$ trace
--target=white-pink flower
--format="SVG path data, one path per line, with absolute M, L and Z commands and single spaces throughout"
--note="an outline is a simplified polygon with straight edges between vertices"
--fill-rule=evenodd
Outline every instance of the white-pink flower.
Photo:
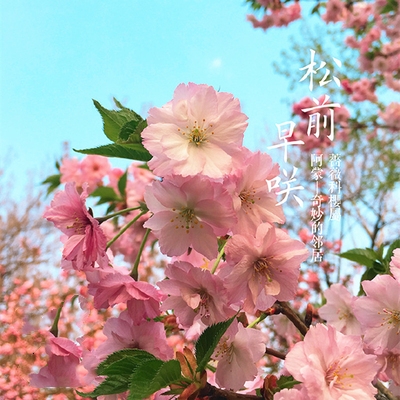
M 198 320 L 207 325 L 223 321 L 235 314 L 235 312 L 227 306 L 227 300 L 226 291 L 220 278 L 216 275 L 212 275 L 210 271 L 195 267 L 189 263 L 185 262 L 178 262 L 168 265 L 165 274 L 168 279 L 159 282 L 158 285 L 163 293 L 168 295 L 161 308 L 164 311 L 173 310 L 178 319 L 178 321 L 183 327 L 188 328 Z
M 374 355 L 364 354 L 361 336 L 344 335 L 331 326 L 320 324 L 311 326 L 303 341 L 297 343 L 286 356 L 285 363 L 286 370 L 297 380 L 301 382 L 308 400 L 348 400 L 352 399 L 363 400 L 373 400 L 376 390 L 371 383 L 380 368 Z
M 365 344 L 373 349 L 375 354 L 384 354 L 385 351 L 400 351 L 400 282 L 389 275 L 380 275 L 375 277 L 372 281 L 363 281 L 362 284 L 366 296 L 356 299 L 353 310 L 355 315 L 361 324 L 363 331 Z
M 245 154 L 239 168 L 227 179 L 226 183 L 232 186 L 234 206 L 238 219 L 238 223 L 232 227 L 232 233 L 249 234 L 254 234 L 258 226 L 263 222 L 278 223 L 285 223 L 285 217 L 281 206 L 277 206 L 277 200 L 276 195 L 268 186 L 267 181 L 275 178 L 279 173 L 279 165 L 273 163 L 270 155 L 259 152 L 253 153 L 249 151 L 243 150 Z
M 148 127 L 142 132 L 143 144 L 153 156 L 148 164 L 155 174 L 164 177 L 171 174 L 179 174 L 183 176 L 201 174 L 218 179 L 232 170 L 232 158 L 242 145 L 243 135 L 247 125 L 247 116 L 241 112 L 239 101 L 230 94 L 223 92 L 218 92 L 210 86 L 191 83 L 187 85 L 181 84 L 176 88 L 173 99 L 161 108 L 153 108 L 149 110 Z
M 327 323 L 331 325 L 344 334 L 359 335 L 361 334 L 361 328 L 360 324 L 353 313 L 352 307 L 357 297 L 352 295 L 342 284 L 332 284 L 324 293 L 327 303 L 321 307 L 318 311 L 320 317 L 327 321 Z
M 107 240 L 97 220 L 90 214 L 85 205 L 87 196 L 87 184 L 83 184 L 83 190 L 81 194 L 78 193 L 74 183 L 68 182 L 65 186 L 65 191 L 60 191 L 55 194 L 50 206 L 46 210 L 43 216 L 50 221 L 67 236 L 63 252 L 63 256 L 64 260 L 70 261 L 74 269 L 81 270 L 92 267 L 96 261 L 102 267 L 107 266 L 109 260 L 106 251 Z
M 268 309 L 276 300 L 288 301 L 293 299 L 297 289 L 300 263 L 308 258 L 308 252 L 302 242 L 290 238 L 288 234 L 268 223 L 259 225 L 255 236 L 245 235 L 234 235 L 228 242 L 226 249 L 226 259 L 228 266 L 224 267 L 225 285 L 231 296 L 231 302 L 245 301 L 243 307 L 245 311 L 251 312 Z
M 191 247 L 211 260 L 217 256 L 218 251 L 217 236 L 225 235 L 235 219 L 231 198 L 221 183 L 214 182 L 204 177 L 198 176 L 185 178 L 175 175 L 172 180 L 156 181 L 146 188 L 145 197 L 146 204 L 153 215 L 143 226 L 152 229 L 155 236 L 158 237 L 161 251 L 168 256 L 181 256 Z
M 220 387 L 236 391 L 242 388 L 245 382 L 253 380 L 256 376 L 258 372 L 256 364 L 265 354 L 265 339 L 264 335 L 261 331 L 250 328 L 244 328 L 242 324 L 233 322 L 221 339 L 214 352 L 212 357 L 218 361 L 215 377 L 217 383 Z

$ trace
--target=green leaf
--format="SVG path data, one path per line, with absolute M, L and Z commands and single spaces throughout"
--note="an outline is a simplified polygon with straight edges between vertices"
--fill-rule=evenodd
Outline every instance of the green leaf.
M 162 360 L 156 359 L 154 360 L 149 360 L 139 365 L 130 378 L 130 383 L 128 400 L 141 400 L 146 398 L 157 390 L 152 391 L 152 382 L 164 363 Z
M 127 176 L 127 172 L 129 171 L 125 171 L 125 172 L 121 177 L 118 182 L 118 187 L 120 194 L 122 198 L 125 198 L 126 192 Z
M 165 362 L 157 359 L 148 361 L 140 365 L 131 376 L 130 393 L 127 400 L 141 400 L 148 397 L 152 394 L 161 389 L 167 387 L 171 384 L 178 381 L 182 378 L 180 365 L 177 360 L 172 360 Z
M 195 372 L 201 372 L 204 370 L 221 338 L 226 331 L 229 327 L 235 318 L 235 316 L 228 320 L 209 326 L 201 335 L 197 341 L 195 345 L 195 350 L 196 358 L 198 366 Z
M 385 274 L 387 271 L 386 266 L 377 261 L 375 261 L 374 260 L 372 269 L 378 274 Z
M 61 180 L 61 174 L 55 174 L 57 175 L 52 175 L 46 178 L 42 183 L 42 184 L 46 184 L 49 185 L 47 189 L 47 195 L 48 195 L 56 189 L 58 188 L 58 187 L 61 183 L 60 178 Z
M 113 188 L 109 187 L 97 187 L 90 195 L 90 196 L 95 197 L 100 197 L 99 201 L 97 203 L 98 205 L 113 201 L 117 201 L 121 199 L 119 197 Z
M 109 368 L 110 368 L 117 362 L 126 358 L 130 358 L 131 360 L 135 360 L 135 363 L 140 364 L 145 361 L 156 359 L 157 358 L 150 353 L 143 350 L 137 349 L 124 349 L 119 351 L 118 351 L 111 354 L 103 361 L 99 364 L 96 370 L 97 374 L 101 376 L 102 375 L 111 375 Z
M 385 261 L 389 263 L 390 262 L 393 255 L 393 251 L 397 248 L 400 248 L 400 239 L 397 239 L 390 245 L 384 258 Z
M 138 120 L 133 120 L 126 123 L 121 129 L 119 136 L 118 143 L 141 143 L 142 141 L 141 133 L 143 129 L 147 127 L 147 121 L 142 119 Z
M 367 266 L 368 268 L 372 268 L 373 267 L 373 263 L 378 257 L 377 258 L 377 253 L 371 249 L 366 249 L 356 248 L 343 253 L 339 254 L 340 257 L 353 261 L 359 264 Z
M 85 154 L 92 154 L 101 155 L 107 157 L 113 157 L 129 159 L 134 160 L 145 161 L 149 161 L 152 157 L 150 153 L 140 144 L 119 144 L 115 143 L 101 146 L 95 148 L 78 150 L 74 149 L 74 151 Z
M 383 14 L 388 13 L 392 11 L 396 12 L 398 9 L 398 2 L 395 0 L 388 0 L 386 5 L 384 6 L 380 12 L 380 14 Z
M 292 376 L 286 376 L 282 375 L 277 381 L 277 385 L 279 389 L 280 390 L 284 389 L 288 389 L 292 388 L 297 384 L 301 383 L 293 378 Z
M 77 391 L 78 394 L 83 397 L 95 398 L 98 396 L 103 395 L 123 393 L 129 389 L 129 377 L 123 376 L 119 376 L 115 375 L 111 377 L 108 377 L 101 383 L 90 393 L 85 393 Z
M 103 129 L 105 134 L 111 141 L 115 142 L 118 140 L 121 129 L 126 123 L 132 120 L 142 120 L 142 118 L 136 113 L 134 111 L 122 106 L 119 102 L 114 99 L 115 105 L 121 109 L 119 110 L 108 110 L 102 106 L 97 100 L 92 100 L 95 106 L 101 115 L 103 122 Z

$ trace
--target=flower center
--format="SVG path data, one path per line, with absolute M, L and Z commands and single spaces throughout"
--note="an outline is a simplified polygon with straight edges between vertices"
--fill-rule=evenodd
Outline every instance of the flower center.
M 209 304 L 210 297 L 208 293 L 208 292 L 203 289 L 201 289 L 198 294 L 200 295 L 200 302 L 198 306 L 194 311 L 199 314 L 203 317 L 209 318 L 210 317 Z
M 231 363 L 232 359 L 233 353 L 234 348 L 232 343 L 228 343 L 228 337 L 224 336 L 221 340 L 216 349 L 216 351 L 214 354 L 214 358 L 219 360 L 223 359 L 227 359 L 228 363 Z
M 195 211 L 191 208 L 183 208 L 175 217 L 170 220 L 171 223 L 176 223 L 175 229 L 183 228 L 181 229 L 186 229 L 186 233 L 189 233 L 190 229 L 195 227 L 195 225 L 199 224 L 199 220 L 197 218 L 195 214 Z M 203 228 L 203 226 L 200 222 L 199 228 Z M 175 209 L 171 209 L 175 212 L 177 210 Z
M 397 334 L 400 334 L 400 311 L 396 310 L 389 310 L 385 308 L 383 311 L 385 315 L 382 317 L 383 321 L 381 324 L 382 327 L 385 324 L 387 324 L 387 328 L 389 329 L 393 328 L 397 329 Z
M 203 143 L 208 142 L 208 138 L 211 133 L 212 136 L 215 132 L 211 130 L 213 125 L 211 124 L 205 127 L 205 119 L 203 119 L 199 125 L 198 121 L 194 121 L 192 127 L 186 126 L 186 130 L 182 131 L 178 127 L 178 131 L 188 138 L 190 143 L 192 143 L 197 146 L 199 146 Z
M 332 388 L 334 386 L 338 387 L 343 388 L 347 386 L 351 387 L 351 382 L 346 384 L 345 380 L 354 378 L 354 375 L 347 373 L 347 368 L 342 369 L 340 364 L 340 360 L 336 360 L 329 366 L 326 372 L 325 379 L 328 386 Z
M 68 229 L 74 229 L 76 235 L 81 235 L 85 234 L 85 229 L 87 225 L 86 221 L 82 220 L 81 218 L 75 217 L 75 219 L 72 225 L 68 225 L 67 228 Z
M 254 262 L 253 266 L 256 273 L 263 276 L 267 279 L 268 282 L 271 282 L 273 280 L 271 275 L 271 271 L 272 265 L 270 260 L 265 257 L 260 258 Z

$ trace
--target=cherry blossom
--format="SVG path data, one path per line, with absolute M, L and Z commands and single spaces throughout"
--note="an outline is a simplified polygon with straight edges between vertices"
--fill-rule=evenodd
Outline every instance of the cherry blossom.
M 232 170 L 232 159 L 242 146 L 243 134 L 247 126 L 247 116 L 241 112 L 238 100 L 228 93 L 215 91 L 211 86 L 190 83 L 187 85 L 181 84 L 176 88 L 173 99 L 161 108 L 153 108 L 149 110 L 148 127 L 142 132 L 143 144 L 154 157 L 148 164 L 155 174 L 163 177 L 171 174 L 190 175 L 203 174 L 213 178 L 220 178 Z
M 379 368 L 374 355 L 368 355 L 363 352 L 363 343 L 359 336 L 344 335 L 331 326 L 319 325 L 311 326 L 303 341 L 297 343 L 286 356 L 285 367 L 290 374 L 297 380 L 301 382 L 308 400 L 332 399 L 333 400 L 344 399 L 373 400 L 376 390 L 371 383 Z
M 46 352 L 50 357 L 48 363 L 40 370 L 38 374 L 31 374 L 31 385 L 38 387 L 77 387 L 82 385 L 77 374 L 77 368 L 79 364 L 82 351 L 78 346 L 67 338 L 57 337 L 51 337 L 47 346 L 46 347 Z
M 236 313 L 226 305 L 228 303 L 225 289 L 222 281 L 217 275 L 213 275 L 207 270 L 197 268 L 186 262 L 177 262 L 168 266 L 165 272 L 167 279 L 157 283 L 163 293 L 170 295 L 165 300 L 161 308 L 163 311 L 170 310 L 174 310 L 180 324 L 186 328 L 190 327 L 193 323 L 199 319 L 206 325 L 210 325 L 225 320 Z
M 344 334 L 357 335 L 361 335 L 361 328 L 360 324 L 353 313 L 352 307 L 357 297 L 352 295 L 342 284 L 332 284 L 324 293 L 327 303 L 318 309 L 319 316 L 327 321 L 327 323 L 331 325 Z
M 238 217 L 238 224 L 232 226 L 233 233 L 246 233 L 253 234 L 256 230 L 259 224 L 264 222 L 277 223 L 283 223 L 285 219 L 282 208 L 276 205 L 277 202 L 276 195 L 269 187 L 267 181 L 276 178 L 279 173 L 279 165 L 273 163 L 269 155 L 259 152 L 254 153 L 246 152 L 246 155 L 237 172 L 229 177 L 226 182 L 227 186 L 231 183 L 232 187 L 235 211 Z
M 215 378 L 217 383 L 220 387 L 236 391 L 242 388 L 245 382 L 253 380 L 256 376 L 258 372 L 256 364 L 263 356 L 265 352 L 265 340 L 264 335 L 260 330 L 244 328 L 241 323 L 233 323 L 222 337 L 213 354 L 213 358 L 219 361 L 218 362 Z
M 400 282 L 388 275 L 380 275 L 375 277 L 372 281 L 363 281 L 362 286 L 367 296 L 356 299 L 353 310 L 355 315 L 361 324 L 363 330 L 365 343 L 374 350 L 375 354 L 383 354 L 385 350 L 389 351 L 400 350 Z
M 286 301 L 294 299 L 297 287 L 300 263 L 308 258 L 308 252 L 302 242 L 290 238 L 283 230 L 277 228 L 267 223 L 260 224 L 254 236 L 247 235 L 234 235 L 228 242 L 226 249 L 226 258 L 228 265 L 224 270 L 226 287 L 231 295 L 231 302 L 244 301 L 244 311 L 252 312 L 256 309 L 264 310 L 271 306 L 277 300 Z
M 67 236 L 63 252 L 63 259 L 71 262 L 74 269 L 81 270 L 93 266 L 96 261 L 101 266 L 108 265 L 108 258 L 106 254 L 106 248 L 107 240 L 97 220 L 90 214 L 85 205 L 87 195 L 87 185 L 84 183 L 82 192 L 79 196 L 74 183 L 67 183 L 65 186 L 65 191 L 60 191 L 56 193 L 50 207 L 48 207 L 43 216 L 50 221 Z
M 218 249 L 217 236 L 226 234 L 235 218 L 231 198 L 221 183 L 213 182 L 201 176 L 183 178 L 176 175 L 173 180 L 160 182 L 156 181 L 146 188 L 145 197 L 146 203 L 149 209 L 154 214 L 143 226 L 152 229 L 155 235 L 159 240 L 161 251 L 168 256 L 178 256 L 184 253 L 191 247 L 210 259 L 216 258 Z

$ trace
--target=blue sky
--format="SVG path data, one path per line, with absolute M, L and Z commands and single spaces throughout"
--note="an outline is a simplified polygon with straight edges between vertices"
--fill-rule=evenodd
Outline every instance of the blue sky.
M 62 156 L 63 142 L 68 141 L 71 148 L 87 148 L 106 143 L 107 139 L 102 134 L 102 122 L 90 99 L 96 99 L 106 107 L 112 107 L 112 96 L 139 113 L 153 106 L 160 106 L 171 99 L 176 86 L 182 82 L 206 83 L 222 91 L 230 92 L 240 99 L 244 112 L 250 117 L 245 143 L 251 150 L 264 149 L 278 138 L 274 123 L 282 122 L 290 116 L 290 109 L 279 100 L 287 95 L 287 84 L 284 78 L 275 74 L 271 62 L 278 60 L 281 50 L 289 46 L 288 35 L 296 32 L 297 22 L 288 29 L 256 30 L 246 20 L 246 14 L 250 11 L 244 1 L 221 0 L 217 1 L 184 0 L 164 1 L 114 1 L 75 0 L 67 1 L 43 0 L 37 1 L 16 0 L 1 2 L 1 62 L 0 167 L 12 172 L 16 183 L 23 185 L 29 170 L 34 172 L 33 184 L 38 185 L 45 176 L 54 173 L 54 161 Z M 119 162 L 120 167 L 127 162 Z

